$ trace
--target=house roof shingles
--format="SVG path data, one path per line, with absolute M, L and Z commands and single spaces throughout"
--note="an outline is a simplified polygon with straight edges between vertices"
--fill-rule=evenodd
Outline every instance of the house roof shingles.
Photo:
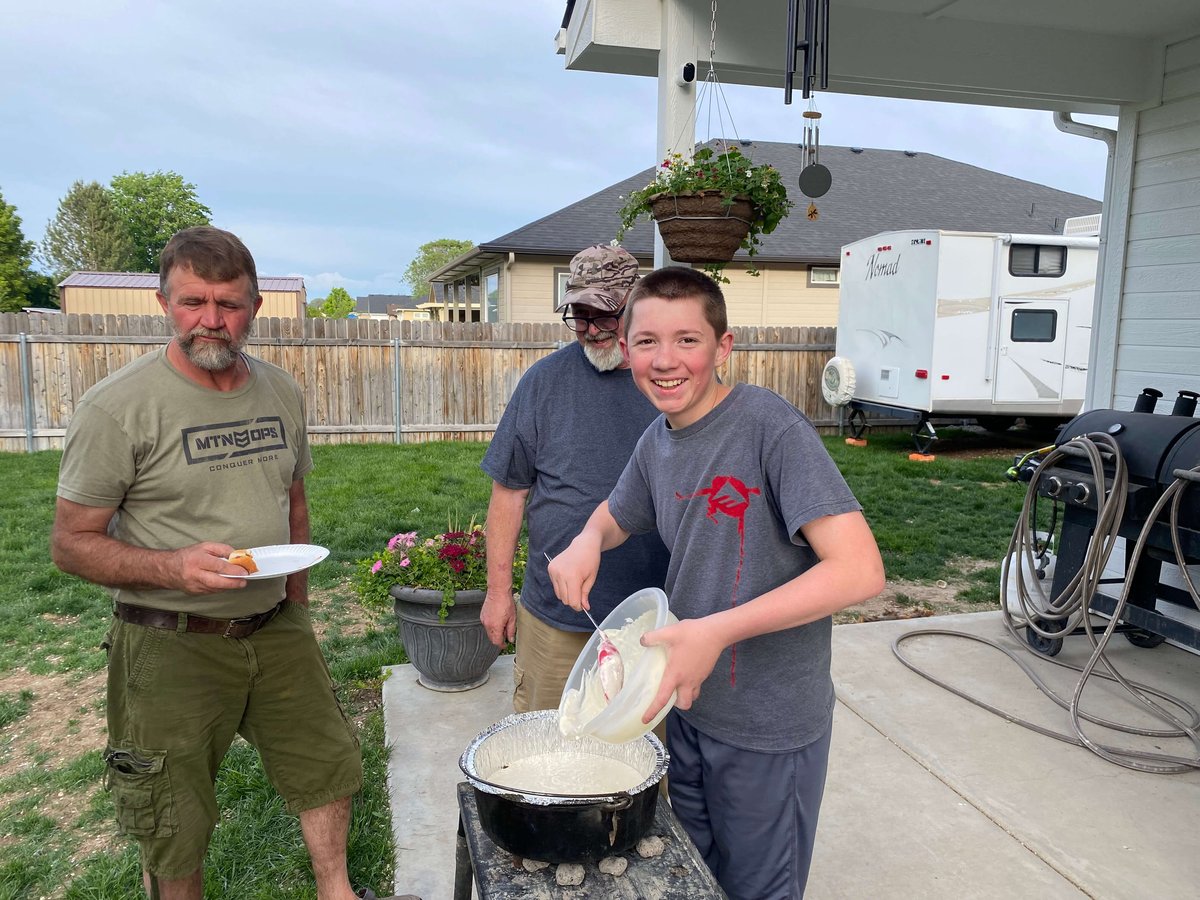
M 1065 218 L 1100 212 L 1100 201 L 934 155 L 911 151 L 822 146 L 819 161 L 830 170 L 834 182 L 826 195 L 815 200 L 820 218 L 811 222 L 805 214 L 810 200 L 799 192 L 798 177 L 803 165 L 803 150 L 798 144 L 775 142 L 741 142 L 740 149 L 758 165 L 768 163 L 779 169 L 795 207 L 771 235 L 763 236 L 758 262 L 830 263 L 838 260 L 841 246 L 880 232 L 914 228 L 1030 234 L 1061 234 Z M 520 252 L 571 256 L 589 244 L 611 240 L 619 224 L 618 212 L 627 194 L 650 183 L 655 169 L 648 168 L 603 190 L 493 240 L 481 243 L 472 253 Z M 637 257 L 653 256 L 653 229 L 644 219 L 627 232 L 622 244 Z

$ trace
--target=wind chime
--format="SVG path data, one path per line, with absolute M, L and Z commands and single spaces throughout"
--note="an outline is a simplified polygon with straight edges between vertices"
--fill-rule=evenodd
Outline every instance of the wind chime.
M 803 165 L 799 177 L 799 186 L 802 193 L 809 198 L 819 198 L 828 192 L 832 183 L 832 176 L 828 168 L 820 163 L 820 125 L 821 113 L 815 109 L 815 101 L 810 99 L 809 108 L 803 113 L 804 123 L 802 150 Z M 809 221 L 814 221 L 820 216 L 815 203 L 810 201 L 806 214 Z
M 832 176 L 829 170 L 820 163 L 820 114 L 811 93 L 817 88 L 828 89 L 828 52 L 829 0 L 788 0 L 788 30 L 792 40 L 792 46 L 788 54 L 785 76 L 785 104 L 791 103 L 797 51 L 802 55 L 801 76 L 802 98 L 809 100 L 808 109 L 803 113 L 804 123 L 802 150 L 803 165 L 798 180 L 800 191 L 812 200 L 824 196 L 832 185 Z M 806 214 L 809 221 L 815 221 L 820 215 L 816 204 L 810 200 Z M 803 23 L 799 20 L 799 6 L 802 1 L 804 5 Z M 803 24 L 803 38 L 799 35 Z

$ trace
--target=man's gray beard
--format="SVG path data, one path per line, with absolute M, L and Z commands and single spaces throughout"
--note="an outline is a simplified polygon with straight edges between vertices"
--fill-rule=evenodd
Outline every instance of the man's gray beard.
M 202 369 L 210 371 L 224 371 L 234 366 L 238 361 L 245 339 L 236 342 L 228 339 L 227 334 L 202 328 L 197 328 L 185 334 L 177 330 L 176 337 L 179 346 L 190 362 Z M 195 336 L 224 337 L 228 341 L 224 344 L 196 344 Z
M 623 355 L 619 343 L 616 339 L 616 332 L 610 332 L 605 335 L 613 338 L 613 345 L 607 349 L 595 346 L 593 342 L 585 340 L 583 344 L 583 349 L 586 357 L 593 366 L 600 372 L 607 372 L 617 368 L 623 363 Z

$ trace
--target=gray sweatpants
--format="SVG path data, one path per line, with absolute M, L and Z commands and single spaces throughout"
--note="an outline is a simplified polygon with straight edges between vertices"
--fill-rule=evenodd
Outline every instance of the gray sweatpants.
M 820 738 L 798 750 L 772 754 L 741 749 L 716 741 L 689 725 L 674 709 L 666 719 L 670 755 L 669 792 L 672 808 L 730 900 L 801 900 L 807 880 L 826 775 L 832 727 L 831 721 Z

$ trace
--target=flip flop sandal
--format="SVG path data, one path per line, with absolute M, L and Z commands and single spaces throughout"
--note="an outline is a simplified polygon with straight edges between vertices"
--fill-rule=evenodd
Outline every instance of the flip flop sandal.
M 388 897 L 379 897 L 369 888 L 364 888 L 359 890 L 355 895 L 363 900 L 420 900 L 422 899 L 413 894 L 398 895 L 392 895 Z

